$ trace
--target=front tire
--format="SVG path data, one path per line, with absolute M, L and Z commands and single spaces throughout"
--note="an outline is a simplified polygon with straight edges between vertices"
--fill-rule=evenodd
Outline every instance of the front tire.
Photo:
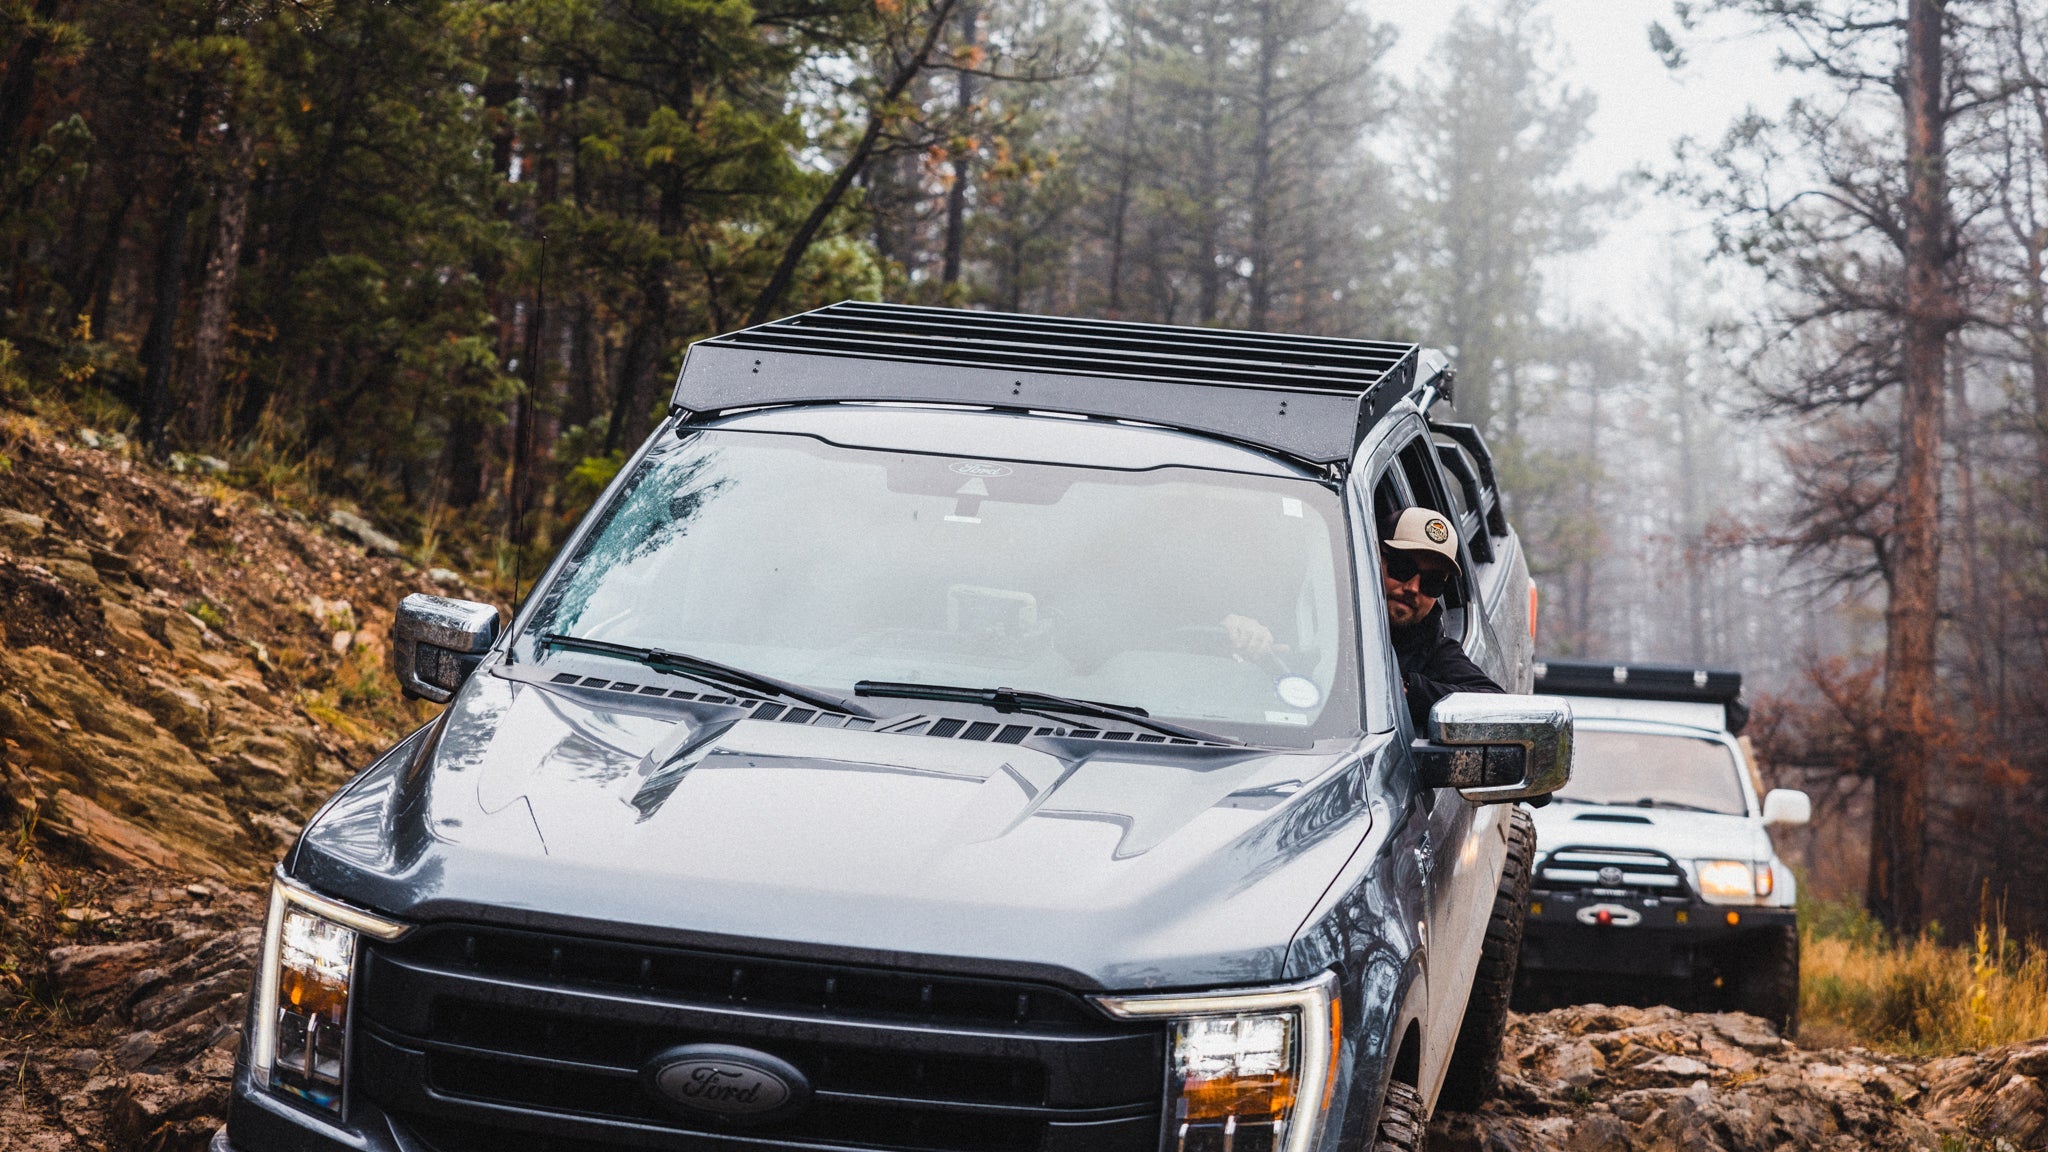
M 1738 1010 L 1758 1016 L 1770 1022 L 1787 1040 L 1793 1037 L 1798 1027 L 1800 991 L 1800 942 L 1797 927 L 1786 926 L 1774 929 L 1751 942 L 1741 957 L 1743 969 L 1738 979 L 1736 1002 Z
M 1398 1081 L 1389 1082 L 1383 1101 L 1375 1137 L 1369 1152 L 1424 1152 L 1427 1141 L 1427 1124 L 1423 1101 L 1418 1089 Z
M 1524 929 L 1537 836 L 1529 812 L 1518 806 L 1510 811 L 1506 862 L 1497 891 L 1467 1007 L 1438 1099 L 1439 1106 L 1455 1111 L 1474 1111 L 1498 1090 L 1501 1051 Z

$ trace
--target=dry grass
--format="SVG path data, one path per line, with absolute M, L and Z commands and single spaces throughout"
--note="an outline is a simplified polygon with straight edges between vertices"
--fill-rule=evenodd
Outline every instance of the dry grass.
M 2048 1036 L 2048 949 L 2009 938 L 1999 917 L 1987 915 L 1967 945 L 1950 945 L 1925 936 L 1911 942 L 1890 942 L 1860 911 L 1840 908 L 1810 909 L 1802 943 L 1802 1042 L 1810 1046 L 1857 1045 L 1915 1055 L 1946 1054 Z

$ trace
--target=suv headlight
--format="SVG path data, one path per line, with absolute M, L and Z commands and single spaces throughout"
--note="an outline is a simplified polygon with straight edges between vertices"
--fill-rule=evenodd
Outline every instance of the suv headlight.
M 1701 896 L 1714 903 L 1751 903 L 1760 895 L 1768 895 L 1773 886 L 1769 865 L 1763 865 L 1761 878 L 1757 868 L 1747 861 L 1731 860 L 1697 860 L 1694 865 Z
M 359 936 L 395 941 L 409 928 L 317 895 L 278 874 L 274 874 L 259 963 L 250 1049 L 251 1074 L 256 1085 L 339 1117 L 341 1109 L 348 1042 L 349 1002 Z
M 1191 1152 L 1305 1152 L 1319 1140 L 1335 1087 L 1334 1070 L 1341 1037 L 1341 1004 L 1334 972 L 1299 984 L 1254 992 L 1095 998 L 1105 1010 L 1122 1019 L 1159 1019 L 1170 1024 L 1172 1044 L 1168 1115 L 1174 1132 L 1173 1148 Z

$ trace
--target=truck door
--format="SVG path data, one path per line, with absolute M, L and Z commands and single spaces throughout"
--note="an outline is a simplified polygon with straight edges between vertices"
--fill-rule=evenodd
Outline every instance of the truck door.
M 1452 789 L 1429 789 L 1418 792 L 1419 815 L 1425 822 L 1427 834 L 1418 850 L 1426 887 L 1426 939 L 1424 965 L 1428 984 L 1429 1016 L 1425 1023 L 1423 1090 L 1430 1099 L 1455 1041 L 1476 969 L 1503 859 L 1502 823 L 1507 807 L 1473 805 Z M 1397 439 L 1398 446 L 1374 486 L 1376 507 L 1398 499 L 1394 510 L 1422 505 L 1455 517 L 1430 441 L 1418 427 Z M 1493 656 L 1468 548 L 1461 555 L 1461 576 L 1442 599 L 1446 634 L 1463 642 L 1477 662 Z M 1412 725 L 1405 707 L 1397 708 L 1397 725 L 1406 730 Z M 1375 593 L 1376 609 L 1385 620 L 1384 594 Z M 1426 732 L 1409 731 L 1410 738 L 1426 736 Z M 1379 588 L 1376 571 L 1369 587 Z

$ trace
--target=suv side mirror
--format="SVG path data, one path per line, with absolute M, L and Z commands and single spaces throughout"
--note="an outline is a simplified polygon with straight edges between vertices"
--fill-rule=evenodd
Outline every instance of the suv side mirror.
M 469 677 L 496 640 L 500 629 L 498 610 L 490 604 L 415 593 L 402 600 L 391 632 L 396 669 L 405 696 L 445 704 Z
M 1466 799 L 1476 803 L 1505 803 L 1547 796 L 1569 780 L 1573 728 L 1570 707 L 1561 697 L 1456 692 L 1435 704 L 1429 719 L 1431 740 L 1416 740 L 1412 749 L 1425 787 L 1456 787 Z
M 1811 800 L 1804 791 L 1789 789 L 1772 789 L 1764 798 L 1762 821 L 1766 828 L 1804 826 L 1811 821 Z

